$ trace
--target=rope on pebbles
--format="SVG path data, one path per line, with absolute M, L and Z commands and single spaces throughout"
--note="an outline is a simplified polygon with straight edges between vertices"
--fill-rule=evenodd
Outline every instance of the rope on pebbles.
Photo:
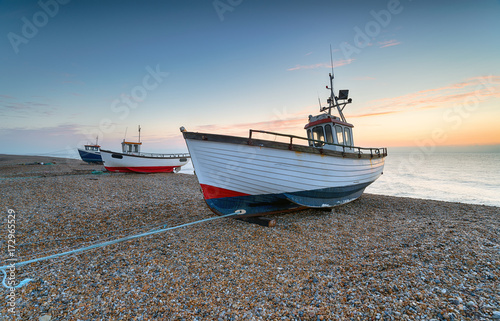
M 81 248 L 48 256 L 11 264 L 9 265 L 0 266 L 0 269 L 3 273 L 2 285 L 6 288 L 19 288 L 34 280 L 29 278 L 22 280 L 17 286 L 9 286 L 5 283 L 8 275 L 7 270 L 11 271 L 15 271 L 16 268 L 24 265 L 68 255 L 79 253 L 97 248 L 115 244 L 146 236 L 164 232 L 205 222 L 237 215 L 241 215 L 246 213 L 245 209 L 240 209 L 232 213 L 220 216 L 211 217 L 209 218 L 196 221 L 175 226 L 128 236 L 114 240 L 96 244 Z

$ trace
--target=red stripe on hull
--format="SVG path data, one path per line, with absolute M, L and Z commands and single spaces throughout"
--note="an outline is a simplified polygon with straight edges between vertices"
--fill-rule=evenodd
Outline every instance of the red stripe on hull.
M 173 172 L 174 168 L 178 167 L 180 166 L 163 166 L 141 167 L 109 167 L 105 166 L 106 169 L 111 172 L 121 172 L 128 173 L 132 172 L 139 173 L 158 173 Z
M 226 189 L 220 188 L 213 186 L 204 184 L 200 184 L 205 199 L 222 198 L 228 197 L 243 196 L 247 196 L 251 194 L 247 194 L 239 192 Z

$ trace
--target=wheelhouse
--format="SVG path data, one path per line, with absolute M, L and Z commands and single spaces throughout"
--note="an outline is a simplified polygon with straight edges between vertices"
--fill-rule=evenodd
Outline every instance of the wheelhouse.
M 88 151 L 98 152 L 100 147 L 99 145 L 84 145 L 85 150 Z
M 353 138 L 352 124 L 342 121 L 338 117 L 328 114 L 321 114 L 316 116 L 309 115 L 309 123 L 305 127 L 309 141 L 309 146 L 342 151 L 347 147 L 351 149 L 354 145 Z
M 140 146 L 143 144 L 140 142 L 126 142 L 125 140 L 121 143 L 122 145 L 122 153 L 129 154 L 140 154 Z

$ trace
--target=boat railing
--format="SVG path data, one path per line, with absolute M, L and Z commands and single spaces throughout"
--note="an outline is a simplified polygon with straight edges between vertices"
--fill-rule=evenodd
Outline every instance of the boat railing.
M 289 138 L 289 149 L 292 150 L 293 148 L 293 139 L 299 140 L 303 140 L 323 145 L 328 145 L 340 147 L 342 148 L 342 152 L 343 154 L 347 152 L 353 153 L 357 153 L 359 158 L 364 154 L 369 152 L 371 157 L 383 157 L 387 156 L 387 148 L 369 148 L 353 146 L 331 143 L 326 142 L 324 141 L 311 139 L 309 138 L 292 135 L 266 131 L 261 130 L 257 130 L 249 129 L 249 143 L 251 143 L 253 133 L 259 133 L 280 136 Z
M 132 155 L 142 156 L 147 157 L 169 158 L 190 158 L 190 154 L 188 153 L 167 154 L 151 153 L 145 153 L 142 152 L 138 153 L 132 153 Z

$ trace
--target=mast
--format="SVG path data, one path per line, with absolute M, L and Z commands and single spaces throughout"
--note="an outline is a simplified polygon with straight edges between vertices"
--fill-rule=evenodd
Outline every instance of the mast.
M 334 77 L 333 73 L 333 64 L 332 51 L 331 53 L 331 60 L 332 72 L 329 74 L 330 86 L 326 86 L 327 89 L 330 89 L 330 96 L 327 100 L 328 104 L 328 107 L 320 107 L 320 111 L 322 112 L 327 110 L 329 116 L 331 113 L 331 109 L 336 107 L 342 122 L 346 122 L 345 116 L 343 114 L 343 110 L 346 105 L 352 102 L 352 98 L 348 98 L 348 94 L 349 90 L 339 90 L 339 97 L 335 96 L 333 86 L 333 81 Z M 343 102 L 339 102 L 340 99 Z
M 138 132 L 139 136 L 138 140 L 139 144 L 141 142 L 140 138 L 140 134 L 141 128 L 139 124 L 138 126 Z

